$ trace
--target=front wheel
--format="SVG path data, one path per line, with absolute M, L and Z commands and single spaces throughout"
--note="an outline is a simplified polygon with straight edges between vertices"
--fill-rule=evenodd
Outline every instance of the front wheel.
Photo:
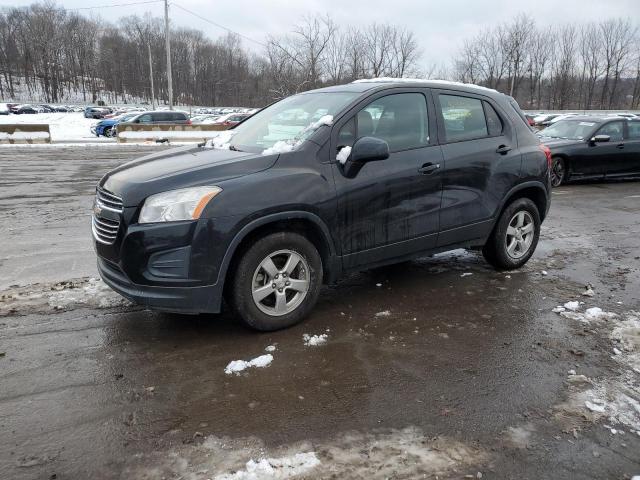
M 552 187 L 557 187 L 561 185 L 565 181 L 567 176 L 566 167 L 566 163 L 563 158 L 557 157 L 552 157 L 551 179 Z
M 535 250 L 539 238 L 541 222 L 539 212 L 535 204 L 529 198 L 521 198 L 508 205 L 502 213 L 491 235 L 483 248 L 483 255 L 490 264 L 499 269 L 508 270 L 520 268 L 527 262 Z
M 113 128 L 111 127 L 107 127 L 109 128 L 105 128 L 103 134 L 104 132 L 104 136 L 109 138 L 113 137 Z
M 302 321 L 311 310 L 317 301 L 323 277 L 322 260 L 315 246 L 303 236 L 293 232 L 279 232 L 268 235 L 254 243 L 242 256 L 233 275 L 229 300 L 233 309 L 245 325 L 260 331 L 273 331 L 291 326 Z

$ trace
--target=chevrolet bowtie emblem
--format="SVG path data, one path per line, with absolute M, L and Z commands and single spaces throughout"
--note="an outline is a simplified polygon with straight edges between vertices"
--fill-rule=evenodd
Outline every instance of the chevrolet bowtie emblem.
M 93 211 L 93 213 L 97 216 L 101 215 L 102 209 L 98 204 L 94 204 Z

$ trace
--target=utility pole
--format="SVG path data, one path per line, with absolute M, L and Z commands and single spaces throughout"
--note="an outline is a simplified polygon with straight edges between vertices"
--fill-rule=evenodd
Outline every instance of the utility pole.
M 148 51 L 149 67 L 150 72 L 151 94 L 151 107 L 153 111 L 155 108 L 154 87 L 153 69 L 152 62 L 152 58 L 151 51 L 150 42 L 147 42 Z
M 165 39 L 167 62 L 167 68 L 166 66 L 168 89 L 168 93 L 169 109 L 173 111 L 173 97 L 172 76 L 171 63 L 170 40 L 169 20 L 168 11 L 168 0 L 164 0 L 165 8 Z

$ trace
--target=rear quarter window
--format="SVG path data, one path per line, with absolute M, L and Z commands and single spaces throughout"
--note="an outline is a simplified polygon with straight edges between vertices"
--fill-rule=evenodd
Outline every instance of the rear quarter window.
M 447 142 L 453 142 L 485 137 L 489 134 L 482 101 L 475 98 L 446 94 L 440 94 L 439 97 L 441 112 L 444 122 L 444 129 Z
M 632 122 L 628 122 L 628 127 L 629 139 L 632 140 L 640 140 L 640 121 L 630 121 Z

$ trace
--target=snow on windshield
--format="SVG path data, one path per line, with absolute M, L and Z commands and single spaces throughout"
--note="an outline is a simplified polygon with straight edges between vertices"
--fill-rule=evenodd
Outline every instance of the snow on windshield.
M 321 118 L 305 127 L 298 135 L 291 139 L 278 141 L 271 147 L 264 149 L 262 153 L 264 155 L 279 153 L 284 153 L 292 151 L 296 148 L 309 136 L 317 129 L 323 126 L 331 126 L 333 123 L 333 115 L 323 115 Z

